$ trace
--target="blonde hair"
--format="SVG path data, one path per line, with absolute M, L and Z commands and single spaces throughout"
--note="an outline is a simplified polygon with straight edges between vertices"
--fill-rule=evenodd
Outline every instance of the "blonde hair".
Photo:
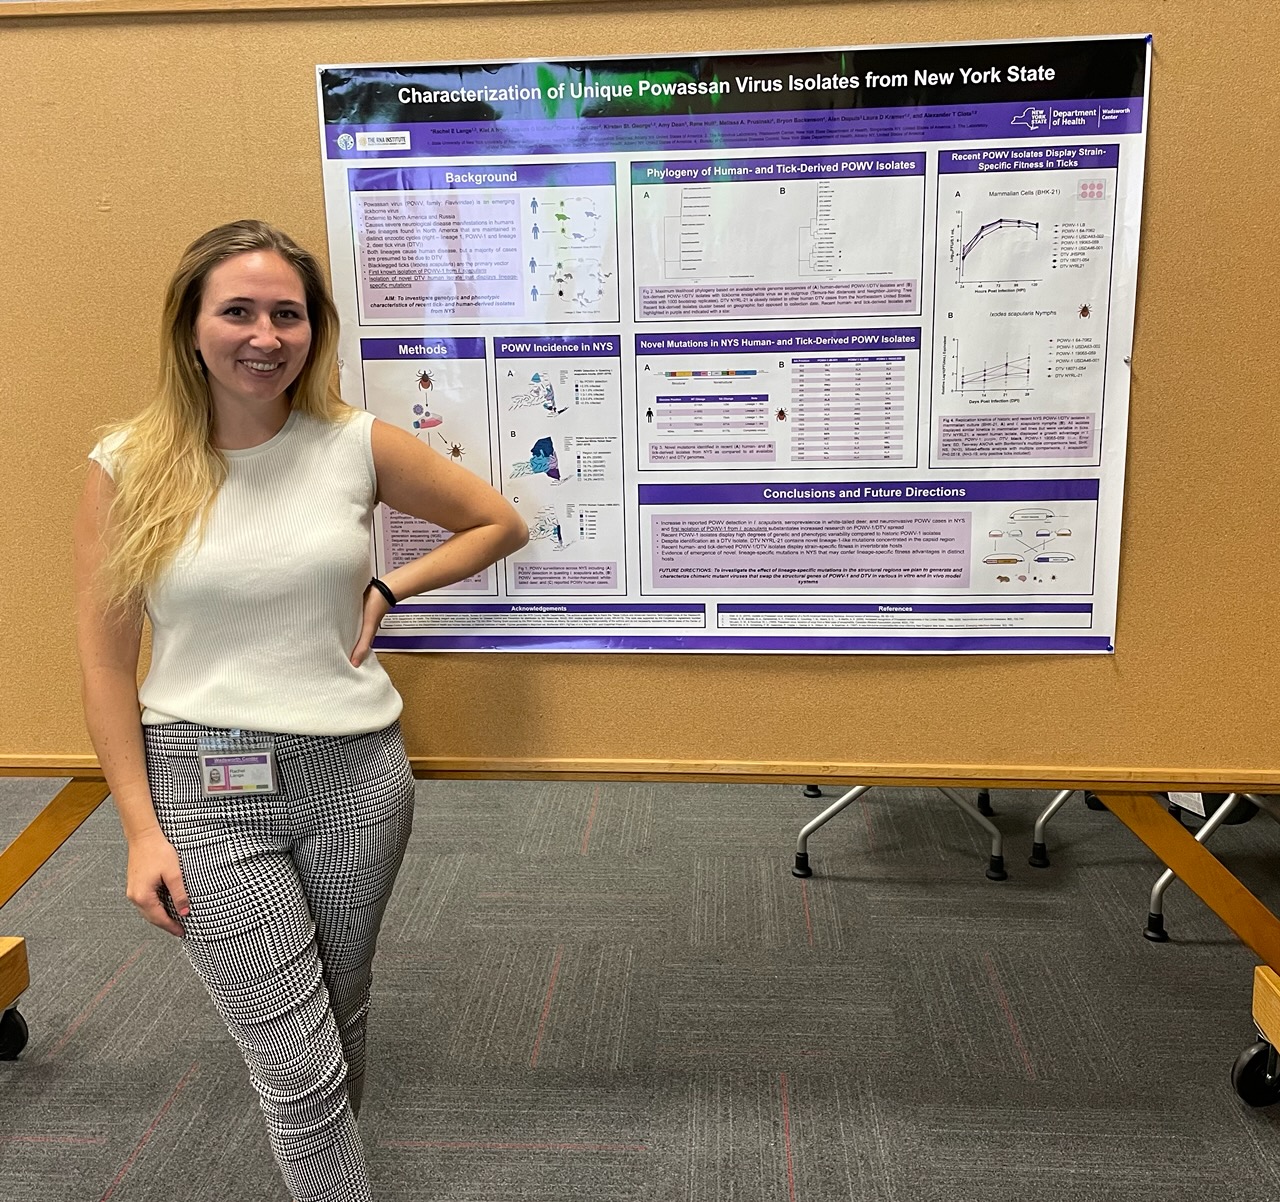
M 220 263 L 233 256 L 254 251 L 274 251 L 299 273 L 304 289 L 312 340 L 306 362 L 289 391 L 291 409 L 327 421 L 345 420 L 352 412 L 337 393 L 335 374 L 339 318 L 318 261 L 283 232 L 259 220 L 241 220 L 215 228 L 195 240 L 184 253 L 167 288 L 162 316 L 160 381 L 156 396 L 136 417 L 109 430 L 123 436 L 113 453 L 115 492 L 108 525 L 110 537 L 103 565 L 104 598 L 109 604 L 136 605 L 174 557 L 196 521 L 201 535 L 212 504 L 227 474 L 227 459 L 211 441 L 213 410 L 205 369 L 195 346 L 193 332 L 208 274 Z

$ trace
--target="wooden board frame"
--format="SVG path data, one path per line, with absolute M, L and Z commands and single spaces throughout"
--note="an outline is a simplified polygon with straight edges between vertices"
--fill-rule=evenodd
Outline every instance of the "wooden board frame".
M 600 0 L 26 0 L 6 0 L 0 7 L 0 19 L 84 17 L 89 18 L 187 16 L 193 15 L 277 13 L 299 14 L 364 9 L 514 8 L 537 5 L 548 6 L 591 5 Z
M 30 984 L 29 965 L 25 942 L 22 938 L 0 936 L 0 1013 L 15 1005 L 17 1000 Z
M 1280 225 L 1261 218 L 1280 179 L 1263 132 L 1280 125 L 1280 92 L 1255 88 L 1269 69 L 1269 20 L 1260 9 L 1241 5 L 1230 22 L 1206 23 L 1190 0 L 1159 7 L 1123 0 L 1089 15 L 1066 3 L 984 0 L 949 6 L 926 0 L 712 0 L 707 4 L 516 0 L 402 4 L 56 0 L 0 6 L 0 36 L 10 68 L 0 80 L 0 109 L 17 115 L 7 153 L 23 168 L 0 197 L 0 221 L 10 231 L 0 298 L 13 337 L 0 349 L 0 376 L 14 398 L 0 444 L 8 465 L 0 490 L 8 514 L 0 648 L 10 668 L 0 689 L 0 773 L 94 775 L 96 770 L 78 709 L 68 534 L 87 450 L 101 424 L 133 411 L 153 376 L 160 291 L 179 250 L 201 228 L 250 212 L 281 223 L 312 247 L 326 246 L 312 65 L 322 62 L 402 60 L 430 20 L 434 55 L 471 59 L 782 48 L 795 43 L 850 45 L 942 40 L 1154 32 L 1155 53 L 1116 656 L 384 655 L 406 703 L 403 726 L 416 773 L 436 777 L 994 784 L 1027 787 L 1280 789 L 1280 759 L 1271 718 L 1280 670 L 1280 608 L 1274 604 L 1280 541 L 1260 538 L 1280 476 L 1273 435 L 1271 347 L 1280 342 L 1280 306 L 1257 305 L 1259 287 L 1280 275 Z M 260 128 L 272 148 L 269 172 L 247 166 L 239 127 Z M 254 33 L 277 46 L 286 22 L 288 48 L 264 71 L 242 53 Z M 1250 330 L 1250 342 L 1208 362 L 1203 349 L 1224 329 Z M 1222 111 L 1251 113 L 1236 134 L 1221 128 Z M 67 65 L 94 63 L 92 88 Z M 1212 78 L 1219 103 L 1203 105 L 1203 81 Z
M 1260 965 L 1255 970 L 1253 1001 L 1253 1013 L 1255 1022 L 1260 1032 L 1273 1046 L 1280 1047 L 1280 976 L 1274 968 Z
M 957 765 L 923 767 L 919 765 L 840 762 L 793 763 L 583 759 L 565 760 L 494 759 L 476 760 L 410 755 L 410 764 L 417 779 L 581 780 L 602 781 L 786 783 L 845 784 L 853 782 L 881 786 L 981 787 L 1056 790 L 1064 788 L 1135 793 L 1177 790 L 1239 792 L 1280 792 L 1280 772 L 1233 770 L 1172 775 L 1152 768 L 1136 769 L 1120 777 L 1104 768 L 1075 771 L 1068 777 L 1048 766 L 992 768 Z M 0 776 L 67 777 L 80 780 L 102 780 L 102 771 L 92 755 L 71 758 L 0 756 Z

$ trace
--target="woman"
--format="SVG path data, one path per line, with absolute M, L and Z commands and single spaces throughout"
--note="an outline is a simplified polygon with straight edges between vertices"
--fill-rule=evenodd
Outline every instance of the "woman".
M 370 970 L 378 929 L 409 834 L 414 788 L 397 721 L 403 703 L 370 648 L 379 623 L 394 602 L 470 576 L 524 545 L 528 532 L 514 509 L 491 487 L 409 434 L 342 404 L 333 386 L 338 318 L 315 258 L 264 222 L 242 221 L 211 230 L 187 249 L 168 288 L 163 318 L 161 383 L 156 400 L 94 448 L 75 529 L 79 640 L 86 721 L 128 840 L 127 895 L 152 923 L 178 936 L 243 1052 L 286 1183 L 298 1201 L 371 1198 L 355 1120 L 361 1097 Z M 370 582 L 369 523 L 376 500 L 455 532 L 437 549 Z M 141 689 L 136 684 L 143 611 L 153 626 L 152 661 Z

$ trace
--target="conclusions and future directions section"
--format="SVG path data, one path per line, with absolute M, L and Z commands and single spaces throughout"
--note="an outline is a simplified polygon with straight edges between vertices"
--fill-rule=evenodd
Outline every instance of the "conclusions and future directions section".
M 1090 595 L 1094 586 L 1098 481 L 1078 480 L 942 481 L 682 485 L 640 484 L 642 588 L 648 594 L 712 592 L 719 595 L 777 593 L 881 594 L 887 597 L 968 592 L 996 595 Z

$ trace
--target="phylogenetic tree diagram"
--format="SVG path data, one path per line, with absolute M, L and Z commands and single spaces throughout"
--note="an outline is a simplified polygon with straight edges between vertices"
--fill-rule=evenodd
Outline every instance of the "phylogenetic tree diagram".
M 834 217 L 834 189 L 828 181 L 817 181 L 814 205 L 814 214 L 810 221 L 798 229 L 798 247 L 799 251 L 798 272 L 800 279 L 815 275 L 831 275 L 839 272 L 842 253 L 837 246 L 837 234 Z

